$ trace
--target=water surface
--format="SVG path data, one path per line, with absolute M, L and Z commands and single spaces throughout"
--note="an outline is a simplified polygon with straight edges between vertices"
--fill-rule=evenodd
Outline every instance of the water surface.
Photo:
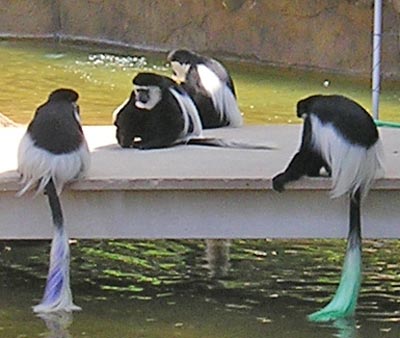
M 76 303 L 84 310 L 71 316 L 64 314 L 41 319 L 32 314 L 31 307 L 40 301 L 47 272 L 49 243 L 28 241 L 0 242 L 0 337 L 82 337 L 111 338 L 115 337 L 160 338 L 184 337 L 189 338 L 290 338 L 336 337 L 349 338 L 399 338 L 400 332 L 400 241 L 364 241 L 364 277 L 356 318 L 325 324 L 308 323 L 306 316 L 328 302 L 338 283 L 345 246 L 344 240 L 303 240 L 299 241 L 265 240 L 234 240 L 230 246 L 202 241 L 77 241 L 72 247 L 71 280 Z M 129 51 L 67 46 L 58 44 L 18 43 L 3 41 L 0 45 L 0 61 L 2 65 L 0 111 L 20 123 L 27 123 L 38 105 L 44 102 L 51 90 L 60 87 L 72 87 L 79 92 L 84 124 L 110 124 L 112 110 L 130 95 L 132 78 L 139 71 L 155 71 L 169 76 L 170 70 L 163 55 Z M 314 93 L 338 93 L 350 96 L 368 108 L 370 104 L 369 81 L 336 75 L 279 69 L 231 62 L 226 62 L 236 84 L 240 106 L 247 124 L 296 123 L 294 108 L 296 101 Z M 399 121 L 399 83 L 384 83 L 380 119 Z
M 234 240 L 228 247 L 227 242 L 207 242 L 196 240 L 161 240 L 157 241 L 79 241 L 72 245 L 72 287 L 76 303 L 84 309 L 68 317 L 38 319 L 29 308 L 40 300 L 46 276 L 49 243 L 45 242 L 2 242 L 0 258 L 0 337 L 62 337 L 61 332 L 67 337 L 131 337 L 154 338 L 160 337 L 215 338 L 259 338 L 263 337 L 282 338 L 358 337 L 367 338 L 385 337 L 398 338 L 400 333 L 400 242 L 391 240 L 364 241 L 364 278 L 356 318 L 324 324 L 309 323 L 305 316 L 318 309 L 329 300 L 338 283 L 345 245 L 344 240 Z
M 60 87 L 72 87 L 80 93 L 80 103 L 84 124 L 110 124 L 112 111 L 128 97 L 132 89 L 131 79 L 140 71 L 153 71 L 166 75 L 171 75 L 171 71 L 167 63 L 165 54 L 147 53 L 131 50 L 108 49 L 97 47 L 74 46 L 62 44 L 1 41 L 0 46 L 0 63 L 2 67 L 0 103 L 0 112 L 20 123 L 27 123 L 38 105 L 45 101 L 50 91 Z M 331 74 L 277 68 L 234 62 L 224 62 L 231 73 L 237 89 L 239 105 L 247 124 L 294 123 L 301 122 L 295 116 L 294 108 L 298 100 L 313 94 L 342 94 L 359 101 L 368 111 L 371 105 L 370 80 Z M 382 90 L 380 119 L 400 122 L 400 82 L 383 81 Z

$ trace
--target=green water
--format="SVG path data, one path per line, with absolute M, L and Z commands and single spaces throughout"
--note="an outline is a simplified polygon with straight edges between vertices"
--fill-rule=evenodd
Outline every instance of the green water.
M 339 280 L 345 245 L 343 240 L 275 241 L 259 240 L 233 241 L 230 246 L 223 245 L 213 251 L 204 241 L 161 241 L 79 241 L 72 245 L 71 279 L 75 302 L 83 308 L 82 312 L 51 318 L 37 318 L 30 309 L 40 301 L 47 272 L 49 243 L 25 241 L 0 242 L 0 338 L 24 337 L 165 338 L 183 337 L 188 338 L 313 338 L 330 337 L 353 338 L 400 337 L 400 241 L 364 241 L 364 278 L 355 319 L 325 324 L 308 323 L 306 316 L 323 306 L 333 294 Z M 84 124 L 110 124 L 112 111 L 130 95 L 132 78 L 138 71 L 149 70 L 171 74 L 161 55 L 92 48 L 73 48 L 64 45 L 0 42 L 1 77 L 0 111 L 19 123 L 27 123 L 38 105 L 44 102 L 49 92 L 57 87 L 72 87 L 80 93 L 80 105 Z M 284 70 L 227 62 L 237 88 L 240 107 L 248 124 L 296 123 L 294 107 L 298 99 L 316 93 L 338 93 L 350 96 L 369 108 L 370 96 L 369 81 L 317 73 Z M 384 82 L 380 119 L 399 121 L 399 83 Z M 327 88 L 322 85 L 327 78 L 331 82 Z
M 107 50 L 96 47 L 87 48 L 56 44 L 27 43 L 3 41 L 0 45 L 0 62 L 2 69 L 0 84 L 2 91 L 0 95 L 0 112 L 20 123 L 27 123 L 38 105 L 45 101 L 50 91 L 59 87 L 72 87 L 80 93 L 80 104 L 84 124 L 110 124 L 112 111 L 126 99 L 132 90 L 131 80 L 137 72 L 153 70 L 166 75 L 171 75 L 170 69 L 165 61 L 165 54 L 153 54 L 134 51 Z M 298 100 L 312 94 L 321 93 L 330 94 L 334 93 L 346 95 L 360 102 L 369 111 L 371 99 L 369 80 L 329 74 L 280 69 L 243 63 L 225 62 L 232 75 L 237 89 L 239 105 L 247 124 L 294 123 L 300 122 L 295 116 L 294 108 Z M 380 119 L 400 122 L 400 82 L 383 81 L 380 113 Z M 329 86 L 322 85 L 328 79 Z
M 356 318 L 325 324 L 308 323 L 306 316 L 326 303 L 335 290 L 339 279 L 345 244 L 344 240 L 235 240 L 228 245 L 219 242 L 217 246 L 198 240 L 161 240 L 156 241 L 79 241 L 72 246 L 71 276 L 74 299 L 84 309 L 60 321 L 54 320 L 48 328 L 44 321 L 34 316 L 30 307 L 39 301 L 46 277 L 49 244 L 41 242 L 0 242 L 0 337 L 112 337 L 171 338 L 175 337 L 198 338 L 259 338 L 263 337 L 282 338 L 313 338 L 330 337 L 353 338 L 400 337 L 400 241 L 364 241 L 364 276 Z

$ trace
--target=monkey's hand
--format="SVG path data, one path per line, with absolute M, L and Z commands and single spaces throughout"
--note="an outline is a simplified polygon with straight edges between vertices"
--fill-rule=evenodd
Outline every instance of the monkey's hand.
M 278 192 L 282 192 L 285 190 L 284 186 L 286 182 L 285 176 L 284 173 L 282 173 L 277 175 L 273 178 L 272 183 L 273 189 Z

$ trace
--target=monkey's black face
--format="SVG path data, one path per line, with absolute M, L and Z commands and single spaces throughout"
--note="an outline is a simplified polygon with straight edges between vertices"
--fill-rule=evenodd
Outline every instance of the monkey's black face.
M 145 104 L 150 100 L 150 92 L 149 88 L 137 88 L 135 91 L 136 96 L 135 94 L 136 101 L 139 101 Z
M 149 110 L 151 110 L 161 101 L 162 95 L 161 87 L 149 85 L 151 86 L 135 86 L 135 106 L 140 109 Z

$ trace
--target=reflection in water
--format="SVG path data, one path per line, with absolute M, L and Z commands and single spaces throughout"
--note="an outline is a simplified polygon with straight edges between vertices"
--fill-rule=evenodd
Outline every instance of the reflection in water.
M 355 338 L 357 337 L 357 333 L 356 322 L 354 318 L 340 318 L 342 319 L 335 320 L 333 323 L 333 327 L 338 329 L 338 333 L 334 336 L 341 338 Z
M 84 310 L 74 315 L 74 320 L 62 317 L 45 318 L 49 337 L 86 337 L 107 338 L 114 337 L 169 338 L 174 337 L 197 338 L 293 338 L 333 338 L 400 338 L 400 240 L 365 241 L 363 281 L 355 319 L 322 324 L 308 322 L 306 316 L 326 302 L 336 287 L 345 244 L 345 240 L 220 240 L 202 241 L 198 240 L 112 241 L 79 240 L 72 246 L 71 279 L 76 299 Z M 41 295 L 41 288 L 47 272 L 47 242 L 14 241 L 0 244 L 0 337 L 43 337 L 43 325 L 34 315 L 29 305 L 33 305 Z
M 61 311 L 56 312 L 48 313 L 41 313 L 36 315 L 42 319 L 45 323 L 48 330 L 45 337 L 48 338 L 72 338 L 72 336 L 69 332 L 68 329 L 71 325 L 73 321 L 73 316 L 71 312 Z
M 206 259 L 207 263 L 206 267 L 210 270 L 209 274 L 211 278 L 221 278 L 227 276 L 230 265 L 229 261 L 230 259 L 229 254 L 230 240 L 218 239 L 206 239 Z

